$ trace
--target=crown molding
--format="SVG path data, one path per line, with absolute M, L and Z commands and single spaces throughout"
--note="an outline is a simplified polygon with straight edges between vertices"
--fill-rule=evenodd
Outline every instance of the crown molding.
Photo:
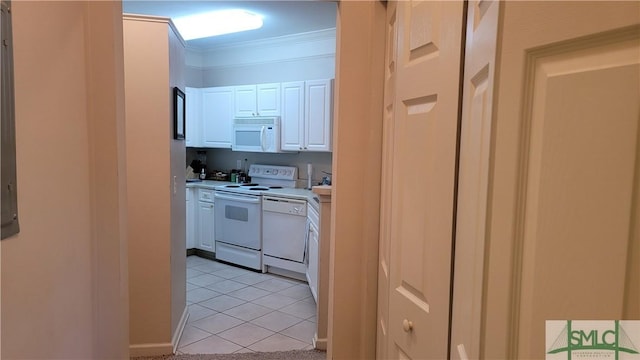
M 186 43 L 182 36 L 173 22 L 171 18 L 159 16 L 124 13 L 123 16 L 123 20 L 129 20 L 138 21 L 151 22 L 164 23 L 168 25 L 176 35 L 182 45 L 186 48 Z
M 208 50 L 195 52 L 187 50 L 186 63 L 193 67 L 199 67 L 203 69 L 224 68 L 294 61 L 331 56 L 335 56 L 336 42 L 335 29 L 326 29 L 328 30 L 317 31 L 269 39 L 261 41 L 246 42 Z
M 206 56 L 207 53 L 214 53 L 222 51 L 232 50 L 245 48 L 264 47 L 268 46 L 289 45 L 321 40 L 332 39 L 336 39 L 336 28 L 326 29 L 277 37 L 276 37 L 259 40 L 247 41 L 213 47 L 214 48 L 204 49 L 191 47 L 187 45 L 186 50 Z
M 335 58 L 335 54 L 323 54 L 321 55 L 303 56 L 299 57 L 273 60 L 257 61 L 248 63 L 232 64 L 216 65 L 199 67 L 193 65 L 189 65 L 189 68 L 204 71 L 210 71 L 214 70 L 218 71 L 226 69 L 237 68 L 252 66 L 256 66 L 268 64 L 274 64 L 292 62 L 312 60 L 329 59 Z

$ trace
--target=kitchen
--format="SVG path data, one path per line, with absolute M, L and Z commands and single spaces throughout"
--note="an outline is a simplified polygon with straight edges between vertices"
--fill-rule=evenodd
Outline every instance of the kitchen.
M 199 178 L 203 169 L 205 180 L 190 182 L 187 186 L 187 254 L 201 258 L 223 258 L 226 263 L 282 277 L 299 283 L 308 281 L 309 243 L 310 220 L 315 218 L 317 235 L 319 203 L 312 191 L 303 189 L 321 183 L 330 184 L 331 160 L 331 103 L 335 56 L 335 3 L 320 5 L 333 13 L 333 27 L 263 40 L 225 44 L 204 50 L 190 47 L 195 40 L 187 43 L 186 60 L 186 129 L 185 134 L 187 178 Z M 242 260 L 248 256 L 233 257 L 243 246 L 229 248 L 229 243 L 215 238 L 224 232 L 224 225 L 218 226 L 220 209 L 224 209 L 223 187 L 230 184 L 233 176 L 241 173 L 261 185 L 275 181 L 282 189 L 269 189 L 280 196 L 268 201 L 276 205 L 274 210 L 282 209 L 282 203 L 299 212 L 290 223 L 298 234 L 295 259 L 282 260 L 282 256 L 270 256 L 259 249 L 254 249 L 249 262 Z M 257 97 L 263 84 L 270 85 L 276 94 L 271 100 L 272 108 L 281 106 L 280 112 L 262 113 L 255 119 L 263 119 L 265 115 L 280 121 L 280 130 L 276 133 L 278 152 L 237 151 L 243 148 L 234 143 L 233 120 L 253 116 L 239 105 L 247 103 L 247 97 L 239 98 L 240 94 Z M 265 219 L 282 217 L 282 211 L 270 211 L 259 205 L 265 204 L 264 190 L 247 190 L 259 195 L 257 204 L 251 212 L 257 221 L 253 230 L 261 239 L 270 224 Z M 285 178 L 255 176 L 275 167 L 284 170 Z M 195 284 L 187 282 L 187 302 L 191 304 L 189 291 L 197 290 Z M 133 3 L 128 8 L 125 2 L 125 12 L 140 13 Z M 320 127 L 308 127 L 309 119 L 315 124 L 320 116 Z M 210 122 L 211 116 L 223 116 L 225 120 Z M 187 261 L 187 275 L 196 273 Z M 269 244 L 253 247 L 264 247 L 266 253 Z M 294 123 L 286 120 L 298 116 Z M 311 99 L 303 97 L 305 93 L 312 95 Z M 316 297 L 316 289 L 308 292 Z M 270 229 L 280 230 L 279 225 Z M 202 262 L 195 262 L 202 269 Z

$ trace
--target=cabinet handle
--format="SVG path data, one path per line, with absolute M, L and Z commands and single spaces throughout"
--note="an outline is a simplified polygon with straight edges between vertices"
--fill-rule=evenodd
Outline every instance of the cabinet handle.
M 409 331 L 410 333 L 413 329 L 413 322 L 406 319 L 404 319 L 402 325 L 403 323 L 403 330 L 408 333 Z

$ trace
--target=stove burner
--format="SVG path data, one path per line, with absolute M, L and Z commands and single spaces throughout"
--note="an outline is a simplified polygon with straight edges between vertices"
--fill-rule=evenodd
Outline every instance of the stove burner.
M 281 189 L 284 187 L 280 186 L 269 186 L 269 189 Z
M 269 190 L 269 188 L 263 187 L 253 187 L 249 188 L 249 190 Z
M 258 184 L 254 183 L 249 183 L 245 184 L 241 184 L 241 186 L 246 187 L 251 187 L 258 186 Z

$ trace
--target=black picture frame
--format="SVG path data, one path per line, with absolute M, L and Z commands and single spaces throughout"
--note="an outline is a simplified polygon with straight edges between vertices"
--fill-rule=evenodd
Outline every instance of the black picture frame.
M 184 140 L 185 138 L 186 111 L 185 108 L 186 106 L 185 93 L 181 91 L 178 87 L 174 87 L 174 102 L 173 106 L 174 110 L 174 139 L 179 140 Z

